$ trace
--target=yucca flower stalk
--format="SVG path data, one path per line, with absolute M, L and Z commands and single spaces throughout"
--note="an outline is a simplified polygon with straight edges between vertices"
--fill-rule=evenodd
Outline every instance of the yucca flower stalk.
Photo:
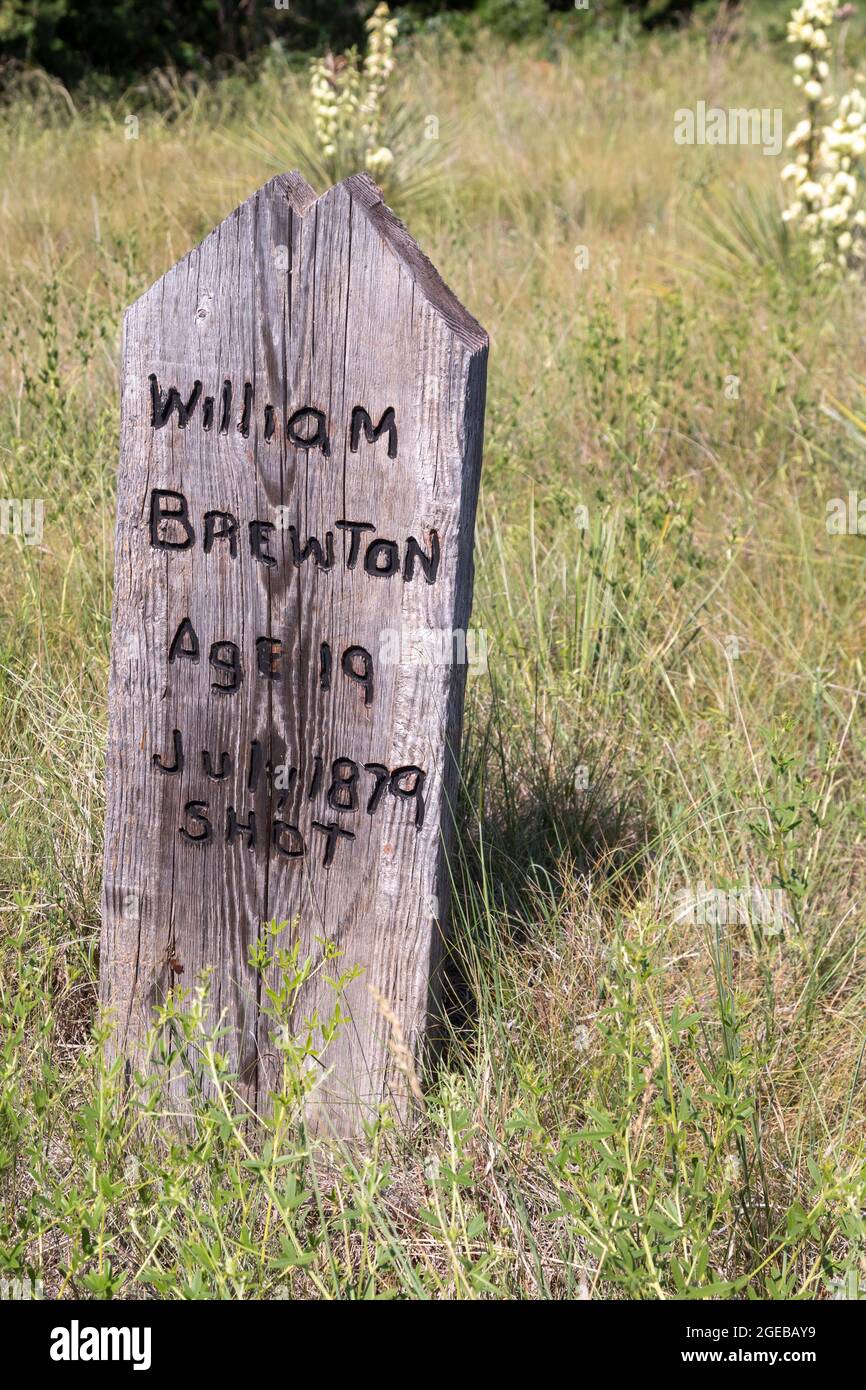
M 806 114 L 788 138 L 787 147 L 796 151 L 793 161 L 784 166 L 781 177 L 789 187 L 789 203 L 782 216 L 808 238 L 809 251 L 820 274 L 830 274 L 839 269 L 858 273 L 866 259 L 866 213 L 859 205 L 862 162 L 866 149 L 866 99 L 857 87 L 842 97 L 831 125 L 820 126 L 820 113 L 833 105 L 833 97 L 827 93 L 831 47 L 828 31 L 837 19 L 847 17 L 852 7 L 838 10 L 832 0 L 805 0 L 792 12 L 786 38 L 799 49 L 793 61 L 795 86 L 802 90 L 807 102 Z
M 365 169 L 380 179 L 392 165 L 394 156 L 383 137 L 383 105 L 388 83 L 395 66 L 393 50 L 399 22 L 391 15 L 387 3 L 380 3 L 366 22 L 367 46 L 362 62 L 355 48 L 340 56 L 331 54 L 314 60 L 310 66 L 310 89 L 313 125 L 322 156 L 337 169 L 350 162 L 359 146 Z

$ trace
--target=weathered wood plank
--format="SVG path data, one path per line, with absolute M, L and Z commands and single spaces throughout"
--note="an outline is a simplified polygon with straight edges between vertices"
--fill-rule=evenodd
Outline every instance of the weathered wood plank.
M 264 1110 L 281 1067 L 248 953 L 264 920 L 297 919 L 305 953 L 320 959 L 325 939 L 365 971 L 346 995 L 352 1023 L 329 1045 L 310 1117 L 348 1134 L 385 1095 L 405 1111 L 407 1080 L 395 1067 L 373 989 L 388 1000 L 414 1053 L 423 1045 L 448 902 L 447 869 L 466 667 L 450 662 L 429 666 L 411 658 L 417 634 L 466 629 L 471 605 L 473 526 L 480 466 L 487 337 L 446 287 L 365 175 L 355 176 L 319 197 L 295 174 L 271 180 L 132 306 L 125 319 L 109 738 L 102 990 L 118 1021 L 116 1045 L 135 1063 L 155 1004 L 174 986 L 211 970 L 213 1008 L 227 1024 L 226 1047 L 250 1105 Z M 334 998 L 318 971 L 298 1004 L 297 1019 L 331 1015 Z

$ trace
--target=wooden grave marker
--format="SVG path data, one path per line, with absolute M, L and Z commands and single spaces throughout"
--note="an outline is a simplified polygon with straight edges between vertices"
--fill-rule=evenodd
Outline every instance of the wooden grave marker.
M 264 1011 L 261 981 L 247 959 L 264 921 L 297 919 L 304 954 L 321 959 L 323 937 L 343 952 L 339 965 L 364 967 L 344 998 L 351 1021 L 327 1048 L 309 1112 L 314 1123 L 351 1135 L 384 1097 L 404 1112 L 408 1081 L 395 1066 L 378 990 L 417 1056 L 424 1044 L 448 902 L 448 866 L 466 664 L 418 661 L 416 634 L 465 632 L 469 619 L 486 379 L 487 336 L 444 284 L 365 174 L 349 178 L 320 197 L 297 173 L 273 178 L 126 310 L 122 356 L 122 414 L 110 692 L 101 990 L 116 1024 L 113 1048 L 137 1067 L 154 1010 L 177 981 L 187 985 L 211 969 L 210 1007 L 227 1029 L 223 1044 L 248 1104 L 263 1112 L 281 1069 Z M 331 1017 L 335 996 L 318 973 L 301 994 L 295 1018 Z

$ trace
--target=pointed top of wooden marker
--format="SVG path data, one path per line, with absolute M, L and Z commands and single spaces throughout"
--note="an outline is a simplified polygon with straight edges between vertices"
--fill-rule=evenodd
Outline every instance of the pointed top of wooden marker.
M 204 240 L 219 236 L 228 225 L 238 218 L 243 208 L 262 199 L 285 198 L 294 214 L 303 219 L 315 208 L 343 193 L 348 196 L 350 206 L 359 208 L 410 277 L 414 285 L 460 341 L 473 352 L 488 348 L 488 335 L 448 286 L 401 221 L 386 204 L 381 190 L 367 173 L 353 174 L 319 195 L 298 170 L 273 177 L 230 213 Z M 199 248 L 194 248 L 171 269 L 182 265 Z

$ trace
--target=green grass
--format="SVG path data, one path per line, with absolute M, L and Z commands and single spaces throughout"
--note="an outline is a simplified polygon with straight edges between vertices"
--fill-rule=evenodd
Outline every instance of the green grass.
M 42 1279 L 47 1296 L 196 1297 L 857 1297 L 866 1281 L 866 1207 L 863 659 L 866 589 L 863 538 L 827 536 L 826 502 L 866 486 L 866 455 L 845 410 L 860 411 L 866 364 L 862 289 L 810 281 L 801 255 L 772 229 L 779 163 L 752 149 L 675 147 L 672 112 L 704 95 L 721 105 L 791 106 L 786 53 L 694 32 L 675 39 L 465 54 L 439 40 L 402 57 L 402 78 L 449 133 L 448 150 L 394 196 L 418 239 L 492 336 L 474 623 L 487 634 L 488 670 L 470 679 L 450 983 L 442 1049 L 408 1132 L 383 1115 L 354 1151 L 307 1135 L 300 1115 L 308 1040 L 295 1021 L 284 1031 L 285 1083 L 270 1123 L 252 1124 L 241 1108 L 196 990 L 166 1005 L 170 1033 L 210 1083 L 181 1128 L 167 1121 L 166 1056 L 133 1104 L 103 1065 L 96 997 L 104 733 L 117 432 L 117 335 L 122 308 L 273 170 L 304 114 L 296 78 L 274 66 L 251 88 L 236 80 L 190 96 L 177 82 L 159 105 L 141 94 L 74 113 L 62 93 L 36 87 L 6 109 L 2 126 L 0 496 L 45 499 L 43 544 L 0 538 L 0 1047 L 0 1260 L 5 1277 Z M 784 893 L 782 920 L 690 923 L 682 905 L 699 887 Z M 287 928 L 266 947 L 287 952 L 277 1022 L 290 1022 L 294 986 L 306 967 Z M 140 109 L 140 140 L 125 140 L 124 118 Z

